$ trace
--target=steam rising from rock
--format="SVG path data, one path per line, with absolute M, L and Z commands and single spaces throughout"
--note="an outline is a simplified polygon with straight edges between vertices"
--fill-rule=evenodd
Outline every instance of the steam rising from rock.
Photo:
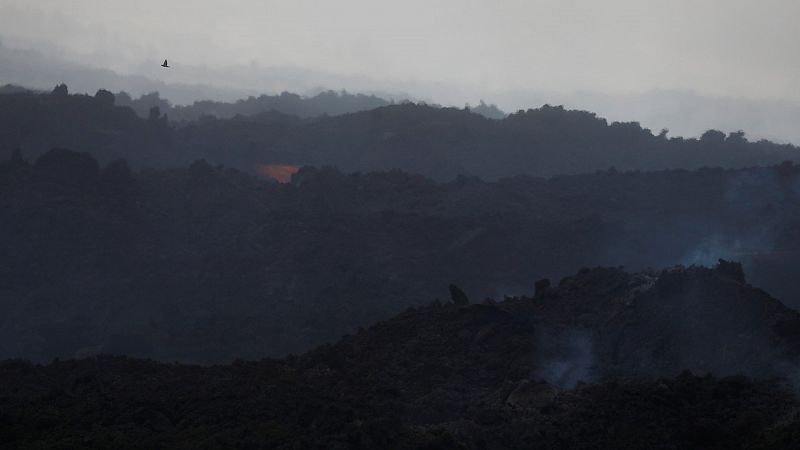
M 594 363 L 593 340 L 590 332 L 586 330 L 574 329 L 548 329 L 540 334 L 537 344 L 538 366 L 534 373 L 534 377 L 543 379 L 549 383 L 562 388 L 574 388 L 578 382 L 590 382 L 593 378 L 593 367 Z

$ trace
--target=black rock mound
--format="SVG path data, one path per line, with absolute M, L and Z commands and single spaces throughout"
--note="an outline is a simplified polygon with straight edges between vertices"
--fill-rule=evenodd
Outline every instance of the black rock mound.
M 792 448 L 799 433 L 798 402 L 787 380 L 799 349 L 797 313 L 745 283 L 737 264 L 722 261 L 716 268 L 678 267 L 656 272 L 631 274 L 618 269 L 587 269 L 539 291 L 539 295 L 473 304 L 438 304 L 417 308 L 299 356 L 207 368 L 104 356 L 40 366 L 14 360 L 0 364 L 0 433 L 15 447 L 172 448 L 608 448 L 665 449 Z

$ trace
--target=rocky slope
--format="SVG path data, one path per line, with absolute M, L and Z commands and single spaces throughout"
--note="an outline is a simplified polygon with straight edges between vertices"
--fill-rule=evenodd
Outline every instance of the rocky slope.
M 800 346 L 800 315 L 744 282 L 740 266 L 722 261 L 715 269 L 678 267 L 656 272 L 630 274 L 617 269 L 585 269 L 551 287 L 542 282 L 536 295 L 470 305 L 436 304 L 414 309 L 300 356 L 204 368 L 114 357 L 97 357 L 40 366 L 14 360 L 0 364 L 0 433 L 14 447 L 173 448 L 648 448 L 792 448 L 800 430 L 800 406 L 790 383 Z
M 135 172 L 121 160 L 103 167 L 90 155 L 57 149 L 30 163 L 20 157 L 0 164 L 0 254 L 7 257 L 0 260 L 0 358 L 21 357 L 41 361 L 107 352 L 170 361 L 209 363 L 300 353 L 404 310 L 447 296 L 447 286 L 453 282 L 475 299 L 531 292 L 536 279 L 562 277 L 582 265 L 625 265 L 633 270 L 679 263 L 713 263 L 719 256 L 744 260 L 752 281 L 793 307 L 800 298 L 800 289 L 792 281 L 800 272 L 800 242 L 797 231 L 800 220 L 800 169 L 792 165 L 736 171 L 717 170 L 615 173 L 545 179 L 520 177 L 492 183 L 466 178 L 445 184 L 399 172 L 346 175 L 331 169 L 303 168 L 289 184 L 279 184 L 201 161 L 183 169 Z

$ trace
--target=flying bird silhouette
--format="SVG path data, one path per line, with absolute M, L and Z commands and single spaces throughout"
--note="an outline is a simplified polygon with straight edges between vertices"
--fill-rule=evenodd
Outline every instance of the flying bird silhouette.
M 171 67 L 168 65 L 168 61 L 165 59 L 162 65 L 160 66 L 162 67 L 167 68 Z

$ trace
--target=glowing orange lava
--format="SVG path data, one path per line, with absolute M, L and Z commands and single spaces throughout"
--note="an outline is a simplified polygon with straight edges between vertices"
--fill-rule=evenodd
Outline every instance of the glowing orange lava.
M 292 175 L 299 171 L 299 167 L 293 165 L 281 164 L 267 164 L 257 166 L 257 172 L 262 175 L 273 179 L 280 183 L 288 183 L 291 179 Z

